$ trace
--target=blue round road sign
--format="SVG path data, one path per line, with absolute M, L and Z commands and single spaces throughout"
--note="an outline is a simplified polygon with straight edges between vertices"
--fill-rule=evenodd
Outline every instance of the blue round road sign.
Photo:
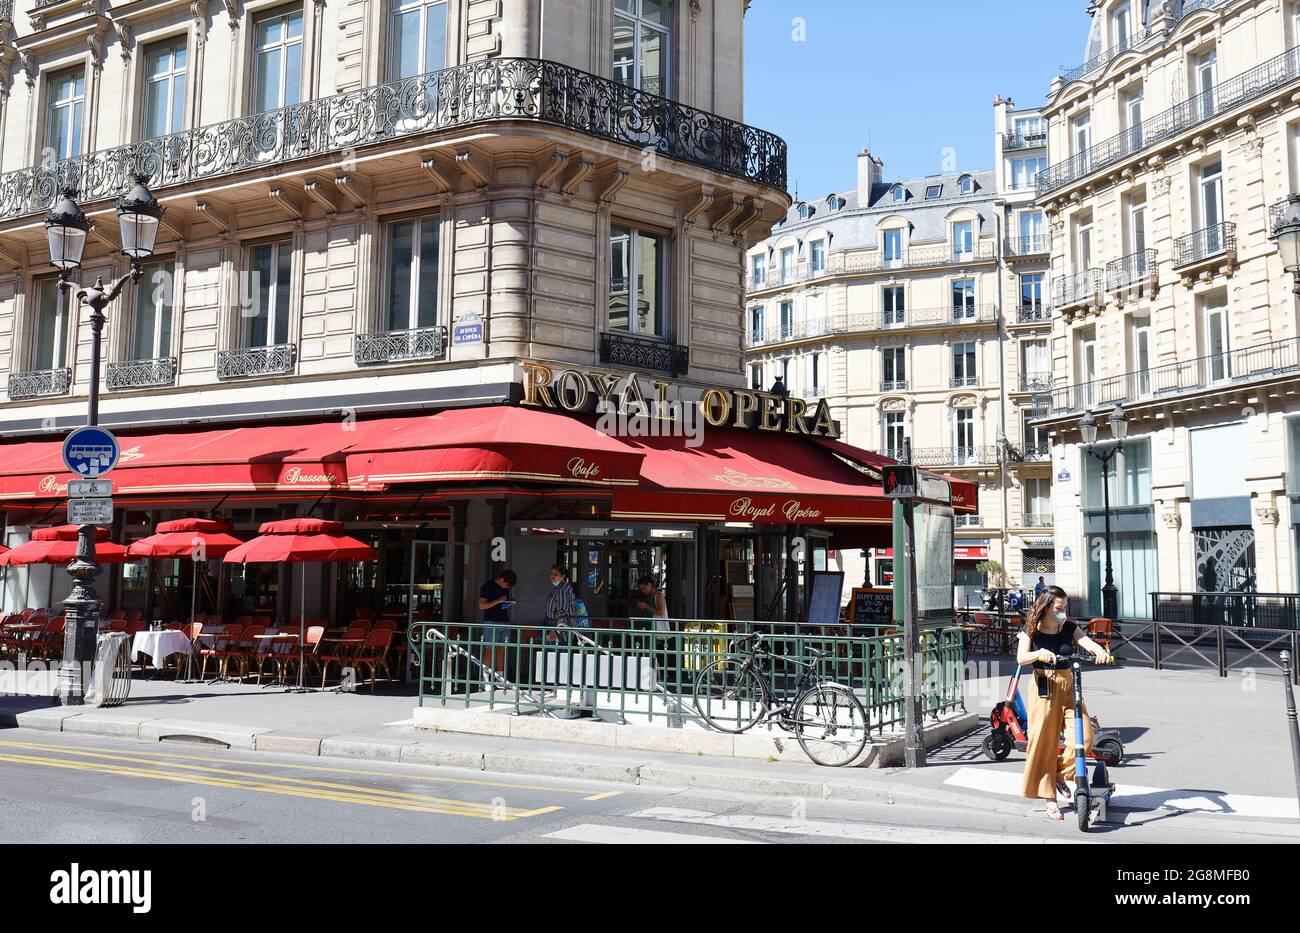
M 80 477 L 93 479 L 107 474 L 115 465 L 119 457 L 120 449 L 116 438 L 111 432 L 99 427 L 88 426 L 75 429 L 65 440 L 62 451 L 64 462 L 70 472 Z

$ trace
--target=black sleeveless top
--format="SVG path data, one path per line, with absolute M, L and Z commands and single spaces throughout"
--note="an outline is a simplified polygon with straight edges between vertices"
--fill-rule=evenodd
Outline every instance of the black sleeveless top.
M 1058 656 L 1073 653 L 1074 637 L 1077 626 L 1073 621 L 1066 620 L 1058 632 L 1051 634 L 1045 633 L 1041 629 L 1035 632 L 1031 638 L 1031 649 L 1035 651 L 1046 649 Z M 1070 668 L 1068 663 L 1058 661 L 1055 665 L 1050 665 L 1045 662 L 1035 661 L 1032 666 L 1037 670 L 1047 670 L 1052 669 L 1061 670 Z

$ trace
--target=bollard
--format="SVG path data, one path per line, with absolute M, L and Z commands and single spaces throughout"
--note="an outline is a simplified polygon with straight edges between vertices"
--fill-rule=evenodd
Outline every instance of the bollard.
M 1287 711 L 1287 715 L 1294 769 L 1297 786 L 1297 800 L 1300 804 L 1300 730 L 1297 721 L 1297 715 L 1294 694 L 1292 685 L 1291 654 L 1287 651 L 1282 651 L 1280 655 L 1284 674 L 1284 685 Z

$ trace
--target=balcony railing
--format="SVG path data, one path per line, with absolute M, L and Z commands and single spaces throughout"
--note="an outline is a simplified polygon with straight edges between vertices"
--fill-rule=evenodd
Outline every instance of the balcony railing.
M 1195 12 L 1202 10 L 1212 9 L 1231 1 L 1229 0 L 1184 0 L 1182 7 L 1176 20 L 1175 24 Z
M 761 330 L 750 330 L 748 346 L 755 347 L 775 343 L 812 338 L 826 335 L 832 332 L 830 320 L 822 317 Z
M 977 514 L 971 514 L 967 513 L 954 516 L 954 526 L 959 528 L 962 527 L 983 527 L 985 523 L 983 517 Z
M 1110 262 L 1105 267 L 1107 291 L 1115 291 L 1143 284 L 1154 276 L 1156 269 L 1156 250 L 1147 248 Z
M 1008 238 L 1005 242 L 1005 251 L 1008 256 L 1017 257 L 1048 253 L 1050 249 L 1050 237 L 1044 234 Z
M 1046 528 L 1054 526 L 1052 513 L 1033 513 L 1031 512 L 1022 514 L 1019 527 L 1030 528 Z
M 1200 357 L 1054 389 L 1039 399 L 1044 418 L 1115 403 L 1125 404 L 1176 397 L 1212 388 L 1225 389 L 1287 375 L 1300 374 L 1300 337 L 1287 339 Z
M 826 386 L 816 385 L 807 388 L 802 395 L 806 399 L 819 399 L 826 396 L 827 391 Z
M 896 379 L 894 380 L 882 380 L 880 384 L 880 392 L 901 391 L 906 390 L 909 384 L 907 379 Z
M 1235 223 L 1223 222 L 1176 239 L 1174 244 L 1175 256 L 1175 268 L 1191 265 L 1228 253 L 1236 253 Z
M 0 22 L 13 23 L 13 0 L 0 0 Z
M 950 377 L 950 387 L 955 388 L 977 386 L 979 383 L 978 377 L 974 375 L 954 375 Z
M 1053 305 L 1058 308 L 1086 302 L 1097 298 L 1101 292 L 1101 270 L 1092 268 L 1071 275 L 1059 277 L 1053 280 Z
M 176 357 L 164 357 L 151 359 L 118 361 L 109 363 L 106 372 L 106 386 L 109 391 L 172 385 L 175 381 L 176 369 Z
M 1043 444 L 1026 444 L 1020 450 L 1022 461 L 1031 462 L 1049 460 L 1051 456 L 1051 449 L 1049 444 Z
M 1003 150 L 1011 150 L 1041 148 L 1047 146 L 1047 134 L 1044 132 L 1019 134 L 1013 133 L 1003 133 Z
M 1037 178 L 1037 195 L 1041 197 L 1134 155 L 1143 149 L 1160 143 L 1228 111 L 1273 92 L 1300 77 L 1300 48 L 1293 48 L 1233 78 L 1224 81 L 1127 130 L 1043 171 Z
M 893 257 L 885 258 L 881 250 L 866 254 L 833 253 L 823 268 L 814 269 L 807 263 L 801 263 L 786 274 L 768 272 L 758 279 L 750 271 L 746 280 L 746 291 L 754 291 L 801 283 L 831 276 L 846 274 L 866 274 L 906 269 L 946 266 L 990 262 L 997 258 L 994 243 L 979 243 L 971 251 L 955 252 L 950 244 L 934 244 L 912 247 Z
M 600 353 L 601 362 L 629 368 L 638 371 L 660 372 L 678 376 L 686 374 L 689 367 L 689 351 L 686 346 L 678 345 L 672 337 L 666 341 L 622 332 L 603 332 L 601 336 Z
M 998 452 L 996 447 L 960 447 L 914 448 L 912 452 L 912 463 L 918 466 L 929 467 L 996 464 L 998 460 Z
M 1051 310 L 1040 303 L 1038 304 L 1022 304 L 1018 307 L 1016 319 L 1017 323 L 1045 323 L 1050 322 Z
M 959 308 L 947 307 L 916 309 L 908 309 L 904 311 L 873 312 L 850 315 L 841 322 L 834 322 L 829 331 L 835 333 L 904 329 L 908 328 L 979 323 L 992 323 L 997 321 L 997 309 L 995 304 L 986 303 Z
M 269 346 L 241 348 L 217 352 L 217 379 L 247 378 L 292 373 L 296 360 L 296 344 L 289 343 Z
M 62 187 L 76 187 L 81 204 L 117 196 L 131 185 L 133 173 L 145 173 L 153 190 L 250 170 L 274 169 L 294 160 L 347 151 L 396 138 L 501 121 L 522 121 L 555 125 L 783 190 L 786 188 L 786 143 L 773 134 L 555 62 L 520 58 L 493 58 L 134 143 L 0 175 L 0 220 L 46 210 Z
M 8 378 L 7 392 L 10 399 L 17 400 L 66 394 L 71 386 L 71 370 L 67 368 L 50 369 L 11 373 Z
M 1021 372 L 1018 383 L 1020 392 L 1033 392 L 1040 393 L 1050 390 L 1052 382 L 1051 374 L 1047 372 Z
M 354 342 L 354 360 L 359 365 L 369 365 L 414 360 L 437 360 L 445 358 L 447 347 L 447 331 L 445 327 L 436 326 L 415 329 L 374 332 L 356 335 Z
M 1082 64 L 1074 67 L 1062 68 L 1062 79 L 1067 83 L 1081 78 L 1103 68 L 1121 54 L 1133 48 L 1151 35 L 1150 26 L 1126 37 L 1113 45 L 1104 52 Z

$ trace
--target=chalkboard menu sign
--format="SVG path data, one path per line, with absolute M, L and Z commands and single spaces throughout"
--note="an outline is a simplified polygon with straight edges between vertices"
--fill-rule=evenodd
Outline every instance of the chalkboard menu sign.
M 893 606 L 893 590 L 888 588 L 853 588 L 850 603 L 851 623 L 856 626 L 866 626 L 887 627 L 895 625 Z
M 840 609 L 844 578 L 843 571 L 816 571 L 813 575 L 812 585 L 807 616 L 807 624 L 818 626 L 830 626 L 839 624 Z

